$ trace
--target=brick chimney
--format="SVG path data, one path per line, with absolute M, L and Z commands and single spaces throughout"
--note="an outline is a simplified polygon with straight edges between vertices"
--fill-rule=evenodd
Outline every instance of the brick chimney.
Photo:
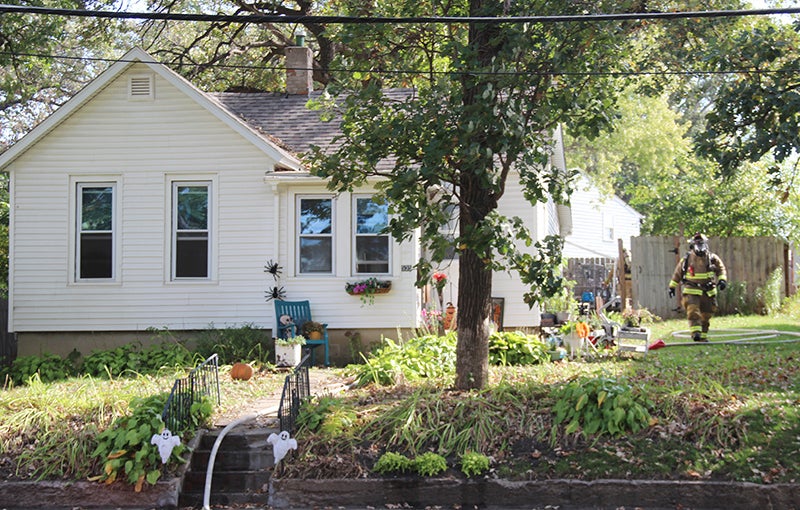
M 312 52 L 310 48 L 304 46 L 304 36 L 299 36 L 296 38 L 297 46 L 290 46 L 285 48 L 286 76 L 286 84 L 287 94 L 294 95 L 309 95 L 313 90 L 313 67 Z

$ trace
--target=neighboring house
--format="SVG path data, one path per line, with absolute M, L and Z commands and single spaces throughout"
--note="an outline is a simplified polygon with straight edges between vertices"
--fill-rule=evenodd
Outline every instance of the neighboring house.
M 274 306 L 265 296 L 271 287 L 281 288 L 289 300 L 309 299 L 315 320 L 329 324 L 333 362 L 352 362 L 348 333 L 360 333 L 364 346 L 384 334 L 394 337 L 398 328 L 419 327 L 428 292 L 416 289 L 413 267 L 421 255 L 416 237 L 400 245 L 374 228 L 387 222 L 387 209 L 372 202 L 369 187 L 340 195 L 327 191 L 324 181 L 304 171 L 298 156 L 313 144 L 325 146 L 337 132 L 338 124 L 320 122 L 317 113 L 304 108 L 311 88 L 311 72 L 297 71 L 287 77 L 287 94 L 205 94 L 139 49 L 133 49 L 0 157 L 0 169 L 11 175 L 9 330 L 18 334 L 18 354 L 69 353 L 74 347 L 84 354 L 147 338 L 147 328 L 186 332 L 251 324 L 266 328 L 275 328 Z M 511 179 L 501 211 L 522 216 L 539 238 L 558 230 L 558 216 L 569 217 L 567 208 L 532 207 L 523 199 L 518 180 Z M 505 299 L 505 327 L 535 326 L 539 315 L 522 302 L 523 287 L 516 278 L 500 273 L 494 280 L 494 296 Z M 371 276 L 392 281 L 391 293 L 377 296 L 372 306 L 345 292 L 345 284 Z M 310 69 L 311 51 L 303 46 L 287 49 L 287 68 Z M 270 260 L 281 266 L 277 281 L 263 269 Z M 445 301 L 455 301 L 455 286 L 447 286 Z M 553 162 L 563 168 L 563 153 L 559 148 Z M 454 265 L 444 269 L 455 279 Z
M 580 174 L 570 201 L 573 225 L 571 234 L 565 237 L 564 255 L 568 258 L 618 258 L 619 252 L 618 240 L 622 240 L 624 248 L 630 250 L 631 237 L 639 236 L 642 215 L 617 196 L 604 196 L 586 175 Z

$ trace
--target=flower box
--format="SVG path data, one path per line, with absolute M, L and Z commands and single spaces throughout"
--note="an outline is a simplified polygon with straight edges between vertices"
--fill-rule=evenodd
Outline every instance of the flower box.
M 379 280 L 373 277 L 364 280 L 352 283 L 348 282 L 345 286 L 346 292 L 350 295 L 359 296 L 362 302 L 372 304 L 374 301 L 374 296 L 377 294 L 387 294 L 391 289 L 391 281 L 387 280 Z

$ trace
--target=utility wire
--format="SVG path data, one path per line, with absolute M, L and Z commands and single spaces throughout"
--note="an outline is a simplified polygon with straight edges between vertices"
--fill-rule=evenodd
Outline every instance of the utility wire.
M 571 72 L 549 71 L 473 71 L 465 70 L 443 71 L 427 70 L 366 68 L 362 69 L 332 68 L 323 68 L 322 71 L 330 73 L 368 73 L 388 75 L 394 74 L 421 75 L 461 75 L 516 76 L 602 76 L 621 77 L 644 76 L 685 76 L 742 74 L 763 75 L 800 74 L 800 68 L 770 70 L 741 68 L 728 70 L 665 70 L 621 71 L 591 71 Z M 278 71 L 294 70 L 299 71 L 313 71 L 317 68 L 239 64 L 170 63 L 166 63 L 155 60 L 148 61 L 79 56 L 67 56 L 33 53 L 0 52 L 4 56 L 66 60 L 111 63 L 121 62 L 126 63 L 139 62 L 152 65 L 161 65 L 167 67 L 197 67 L 227 69 Z
M 408 24 L 412 23 L 425 24 L 479 23 L 486 24 L 521 23 L 560 23 L 639 20 L 668 20 L 698 18 L 715 18 L 793 14 L 800 14 L 800 8 L 777 8 L 771 9 L 668 12 L 536 16 L 502 17 L 378 17 L 327 16 L 304 15 L 290 16 L 276 14 L 229 15 L 217 14 L 153 13 L 143 13 L 66 9 L 0 4 L 0 13 L 20 13 L 77 17 L 89 17 L 115 19 L 130 19 L 242 23 L 246 24 L 257 23 L 292 24 L 300 23 L 337 24 Z

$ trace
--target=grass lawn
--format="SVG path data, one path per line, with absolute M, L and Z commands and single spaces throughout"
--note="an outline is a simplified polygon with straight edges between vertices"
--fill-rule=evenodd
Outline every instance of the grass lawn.
M 687 328 L 684 320 L 662 322 L 653 326 L 654 338 L 663 338 L 669 347 L 621 359 L 613 355 L 590 361 L 563 361 L 523 367 L 491 367 L 491 385 L 482 392 L 461 392 L 451 389 L 452 377 L 439 377 L 381 387 L 371 386 L 316 400 L 306 410 L 305 420 L 317 424 L 297 431 L 298 458 L 284 466 L 284 476 L 321 478 L 377 476 L 372 468 L 385 451 L 412 457 L 433 451 L 447 458 L 451 471 L 457 475 L 460 456 L 470 450 L 491 457 L 491 475 L 512 479 L 597 478 L 735 480 L 762 483 L 797 482 L 800 451 L 800 343 L 767 342 L 756 345 L 675 345 L 669 333 Z M 83 377 L 52 384 L 37 383 L 0 391 L 0 477 L 84 480 L 97 472 L 98 464 L 91 456 L 95 435 L 127 410 L 129 399 L 169 390 L 175 378 L 186 374 L 166 373 L 156 376 L 102 380 Z M 226 367 L 221 367 L 222 406 L 215 411 L 219 416 L 280 389 L 284 375 L 262 371 L 246 383 L 231 381 Z M 575 416 L 589 418 L 604 400 L 634 414 L 639 404 L 649 413 L 643 422 L 630 416 L 591 425 L 590 420 L 556 423 L 554 412 L 567 397 L 564 389 L 588 395 L 582 403 L 570 402 L 566 409 L 582 408 Z M 789 310 L 786 315 L 714 318 L 711 329 L 775 329 L 800 333 L 797 311 Z M 601 387 L 600 404 L 588 390 Z M 628 430 L 629 423 L 645 423 L 639 431 Z M 606 430 L 611 421 L 620 426 L 620 432 Z M 327 373 L 347 375 L 347 369 L 331 369 Z M 589 434 L 585 430 L 597 426 L 601 431 Z
M 381 388 L 369 387 L 322 402 L 311 421 L 322 423 L 313 433 L 303 428 L 297 435 L 303 451 L 299 461 L 288 466 L 287 476 L 318 478 L 375 476 L 373 466 L 384 452 L 400 454 L 410 459 L 430 451 L 446 456 L 451 474 L 458 475 L 459 456 L 469 450 L 492 458 L 491 472 L 498 477 L 521 480 L 560 478 L 598 479 L 603 478 L 648 479 L 736 480 L 760 483 L 797 482 L 800 448 L 800 342 L 735 345 L 695 344 L 672 338 L 671 332 L 686 329 L 685 320 L 661 322 L 653 327 L 654 338 L 663 338 L 669 347 L 642 355 L 602 357 L 593 361 L 566 361 L 523 367 L 491 367 L 492 384 L 483 392 L 462 393 L 449 388 L 450 378 Z M 598 399 L 590 390 L 601 384 L 606 407 L 618 389 L 617 403 L 631 410 L 629 398 L 647 407 L 650 413 L 643 429 L 586 434 L 587 429 L 603 427 L 590 421 L 597 418 Z M 769 317 L 720 317 L 712 320 L 712 329 L 776 329 L 800 333 L 800 326 L 792 316 Z M 568 386 L 573 396 L 586 394 L 583 402 L 571 401 L 566 408 L 582 407 L 574 414 L 585 421 L 555 423 L 554 414 Z M 782 336 L 777 340 L 800 340 L 797 336 Z M 619 422 L 624 428 L 629 416 Z
M 186 377 L 187 370 L 163 370 L 157 375 L 133 375 L 129 377 L 117 377 L 111 380 L 85 376 L 47 384 L 35 381 L 30 384 L 0 391 L 0 480 L 22 479 L 83 480 L 99 472 L 102 464 L 90 456 L 97 445 L 96 435 L 110 426 L 116 418 L 128 414 L 131 399 L 169 392 L 176 378 Z M 256 371 L 251 381 L 233 381 L 230 376 L 230 366 L 220 366 L 221 405 L 215 408 L 214 417 L 234 413 L 245 402 L 254 401 L 280 390 L 286 374 L 266 370 Z

